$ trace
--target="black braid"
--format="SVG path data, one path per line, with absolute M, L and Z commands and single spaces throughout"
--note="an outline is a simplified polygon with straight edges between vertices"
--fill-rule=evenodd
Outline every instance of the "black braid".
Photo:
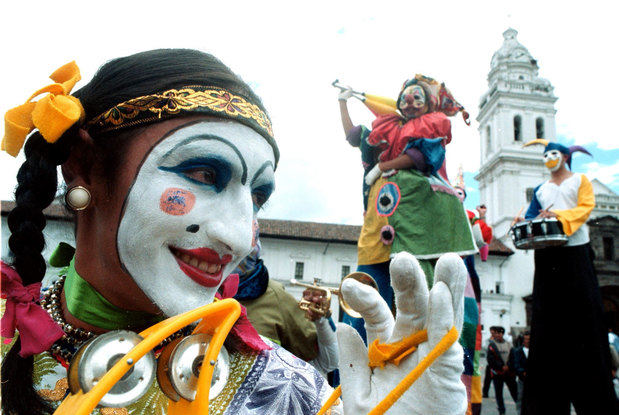
M 68 158 L 76 128 L 72 128 L 53 144 L 47 143 L 37 131 L 28 138 L 24 149 L 26 160 L 19 169 L 17 176 L 18 185 L 15 192 L 16 207 L 8 214 L 7 222 L 10 230 L 9 247 L 13 255 L 12 264 L 22 279 L 24 285 L 40 282 L 45 275 L 46 263 L 42 255 L 45 244 L 43 232 L 46 222 L 43 210 L 51 204 L 57 191 L 57 166 L 65 162 Z M 31 414 L 40 415 L 51 413 L 52 407 L 34 390 L 32 377 L 33 367 L 33 357 L 22 358 L 18 354 L 21 344 L 18 338 L 2 362 L 2 406 L 4 413 L 11 415 Z
M 39 395 L 33 388 L 33 357 L 22 358 L 18 354 L 21 347 L 20 339 L 18 337 L 13 346 L 5 356 L 2 365 L 1 374 L 2 380 L 2 409 L 5 414 L 10 415 L 47 415 L 52 413 L 53 409 L 50 404 Z

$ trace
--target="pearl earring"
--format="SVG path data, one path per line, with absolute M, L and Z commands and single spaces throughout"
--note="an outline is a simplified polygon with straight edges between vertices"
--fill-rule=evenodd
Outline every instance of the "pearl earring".
M 65 201 L 68 206 L 72 209 L 77 211 L 86 209 L 89 205 L 91 200 L 91 195 L 89 191 L 84 187 L 80 186 L 75 186 L 68 190 L 65 196 Z

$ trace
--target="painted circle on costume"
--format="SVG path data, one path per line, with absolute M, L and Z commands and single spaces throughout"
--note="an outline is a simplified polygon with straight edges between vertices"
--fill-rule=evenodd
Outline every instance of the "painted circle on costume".
M 392 215 L 396 209 L 400 201 L 400 190 L 396 183 L 390 182 L 386 182 L 381 188 L 378 193 L 376 201 L 376 208 L 378 215 L 384 217 Z

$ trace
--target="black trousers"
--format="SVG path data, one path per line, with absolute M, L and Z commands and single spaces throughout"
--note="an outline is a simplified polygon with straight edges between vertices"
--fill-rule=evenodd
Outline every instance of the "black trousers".
M 492 382 L 492 378 L 491 374 L 490 365 L 486 366 L 486 367 L 483 384 L 482 393 L 483 396 L 488 396 L 490 387 Z
M 530 350 L 528 358 L 527 376 L 525 380 L 522 415 L 569 415 L 571 402 L 579 415 L 615 415 L 619 413 L 619 407 L 612 383 L 609 346 L 597 278 L 593 267 L 591 247 L 587 244 L 573 247 L 558 247 L 535 250 L 535 271 L 533 293 L 533 307 Z
M 492 382 L 494 386 L 497 405 L 497 407 L 499 414 L 505 414 L 505 408 L 503 396 L 503 385 L 506 384 L 508 388 L 514 402 L 518 402 L 518 389 L 517 385 L 516 378 L 512 376 L 495 375 L 492 379 Z

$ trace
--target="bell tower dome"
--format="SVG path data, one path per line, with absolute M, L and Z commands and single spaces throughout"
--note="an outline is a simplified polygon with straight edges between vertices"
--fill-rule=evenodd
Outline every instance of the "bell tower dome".
M 552 141 L 556 140 L 554 103 L 558 100 L 554 95 L 552 86 L 549 81 L 538 76 L 539 69 L 537 61 L 517 39 L 517 31 L 510 28 L 503 33 L 503 45 L 492 55 L 490 71 L 487 78 L 488 91 L 481 97 L 477 119 L 480 133 L 481 167 L 476 179 L 479 183 L 480 202 L 488 204 L 488 220 L 495 229 L 496 237 L 504 237 L 514 216 L 522 206 L 527 205 L 532 195 L 532 190 L 546 179 L 548 174 L 543 165 L 538 147 L 522 148 L 523 144 L 535 138 L 544 138 Z

